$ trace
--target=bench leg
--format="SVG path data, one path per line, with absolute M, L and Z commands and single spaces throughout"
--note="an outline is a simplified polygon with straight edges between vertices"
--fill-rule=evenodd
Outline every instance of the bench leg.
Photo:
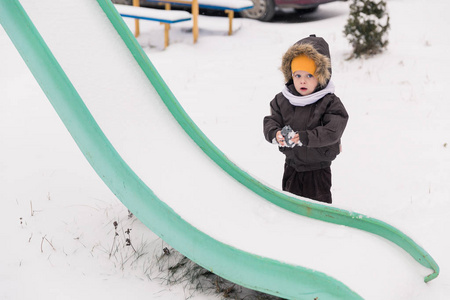
M 199 32 L 198 23 L 199 7 L 198 0 L 193 0 L 192 3 L 191 10 L 193 21 L 193 39 L 194 45 L 197 41 Z
M 135 19 L 135 37 L 138 37 L 140 34 L 140 26 L 139 19 Z M 140 4 L 139 0 L 133 0 L 133 6 L 139 7 L 140 5 Z
M 136 38 L 140 35 L 140 26 L 139 19 L 135 19 L 135 34 L 134 34 Z
M 169 44 L 169 38 L 170 24 L 166 23 L 164 23 L 165 30 L 164 35 L 164 48 L 167 48 Z M 169 3 L 165 3 L 165 10 L 171 10 L 171 4 Z
M 165 29 L 165 33 L 164 36 L 165 34 L 164 43 L 164 48 L 167 48 L 169 44 L 169 36 L 170 24 L 166 23 L 164 25 Z
M 234 15 L 234 11 L 232 10 L 226 10 L 224 11 L 228 14 L 229 22 L 229 28 L 228 35 L 232 35 L 233 30 L 233 26 L 232 26 Z

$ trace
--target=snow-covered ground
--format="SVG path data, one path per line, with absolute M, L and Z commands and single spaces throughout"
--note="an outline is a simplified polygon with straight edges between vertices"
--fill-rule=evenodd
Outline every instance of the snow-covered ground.
M 348 13 L 348 2 L 325 4 L 316 13 L 300 18 L 292 14 L 279 15 L 273 23 L 265 23 L 244 19 L 236 19 L 234 36 L 227 36 L 227 18 L 201 16 L 199 42 L 193 46 L 188 22 L 172 25 L 170 47 L 163 51 L 163 27 L 151 22 L 141 22 L 142 35 L 138 40 L 178 99 L 193 119 L 212 141 L 238 165 L 270 185 L 279 186 L 284 158 L 273 146 L 264 141 L 262 134 L 262 119 L 268 112 L 268 103 L 282 87 L 282 75 L 278 69 L 282 54 L 292 43 L 312 33 L 322 36 L 330 43 L 336 93 L 343 101 L 350 115 L 350 121 L 343 139 L 344 151 L 333 165 L 334 187 L 334 205 L 378 218 L 401 229 L 426 249 L 441 267 L 441 275 L 431 283 L 412 287 L 398 278 L 396 299 L 447 299 L 450 292 L 449 257 L 450 243 L 446 233 L 450 228 L 450 189 L 447 184 L 450 174 L 450 120 L 448 116 L 450 105 L 444 97 L 444 86 L 450 61 L 444 53 L 450 41 L 445 32 L 447 21 L 441 12 L 450 9 L 450 4 L 434 0 L 425 7 L 421 1 L 392 0 L 387 2 L 391 18 L 390 45 L 385 53 L 369 60 L 346 61 L 351 50 L 342 32 Z M 1 66 L 0 71 L 0 161 L 1 237 L 4 242 L 0 250 L 0 299 L 119 299 L 125 297 L 172 299 L 183 299 L 192 293 L 181 286 L 166 286 L 161 283 L 154 258 L 162 254 L 162 242 L 134 218 L 128 218 L 128 211 L 111 193 L 88 165 L 4 32 L 0 29 Z M 123 245 L 129 227 L 133 245 L 143 256 L 137 261 L 131 248 Z M 215 296 L 196 294 L 194 299 L 211 299 Z M 330 252 L 336 242 L 336 237 L 330 237 Z M 115 238 L 114 220 L 118 222 L 118 238 Z M 384 295 L 383 299 L 392 299 L 390 295 Z M 227 214 L 232 215 L 234 207 Z

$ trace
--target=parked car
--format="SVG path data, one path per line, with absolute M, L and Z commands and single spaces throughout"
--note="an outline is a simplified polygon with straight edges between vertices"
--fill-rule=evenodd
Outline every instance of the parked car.
M 265 21 L 270 21 L 274 16 L 277 8 L 293 8 L 301 13 L 311 12 L 317 9 L 320 4 L 336 1 L 347 1 L 345 0 L 252 0 L 255 6 L 251 9 L 242 11 L 241 14 L 243 17 Z

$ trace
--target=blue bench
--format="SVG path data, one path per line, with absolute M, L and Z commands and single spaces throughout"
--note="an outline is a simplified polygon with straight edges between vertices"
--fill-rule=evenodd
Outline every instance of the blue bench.
M 166 48 L 169 44 L 169 36 L 170 24 L 192 20 L 192 15 L 188 12 L 184 11 L 180 11 L 164 10 L 125 5 L 115 4 L 116 9 L 122 17 L 135 18 L 133 19 L 139 20 L 156 21 L 165 24 L 165 38 L 164 47 Z M 139 24 L 137 21 L 135 24 L 135 37 L 139 36 Z
M 253 8 L 253 2 L 250 0 L 144 0 L 147 2 L 152 2 L 161 3 L 166 5 L 166 10 L 170 10 L 170 4 L 187 6 L 191 7 L 191 11 L 193 18 L 193 26 L 194 44 L 198 38 L 198 20 L 199 8 L 214 10 L 219 10 L 224 11 L 227 13 L 229 20 L 229 27 L 228 34 L 232 36 L 233 28 L 232 24 L 234 16 L 234 13 L 244 10 Z

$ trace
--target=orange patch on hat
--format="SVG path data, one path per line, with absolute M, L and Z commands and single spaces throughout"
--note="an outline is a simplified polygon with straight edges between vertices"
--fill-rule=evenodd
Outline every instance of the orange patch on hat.
M 314 75 L 316 70 L 316 66 L 313 60 L 307 56 L 305 55 L 299 55 L 292 60 L 291 65 L 291 70 L 293 74 L 297 71 L 302 70 L 300 71 L 305 71 L 313 75 Z

